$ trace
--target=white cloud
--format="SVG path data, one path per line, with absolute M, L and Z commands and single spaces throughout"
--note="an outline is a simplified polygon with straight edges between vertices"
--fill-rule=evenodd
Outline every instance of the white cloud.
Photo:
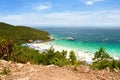
M 106 26 L 104 25 L 110 26 L 114 26 L 119 25 L 120 27 L 120 10 L 114 10 L 110 11 L 105 11 L 89 12 L 60 12 L 62 13 L 58 12 L 43 14 L 36 14 L 34 13 L 32 14 L 33 13 L 16 15 L 11 15 L 0 17 L 0 21 L 2 21 L 17 25 L 34 25 L 49 26 Z
M 49 8 L 50 7 L 45 5 L 41 5 L 36 8 L 38 10 L 44 10 Z
M 37 4 L 39 5 L 32 7 L 36 10 L 40 10 L 38 11 L 45 10 L 52 8 L 52 4 L 50 3 L 45 3 L 41 4 Z
M 84 0 L 84 3 L 87 5 L 93 5 L 95 3 L 105 1 L 103 0 Z M 82 2 L 83 2 L 83 1 L 82 0 Z
M 92 1 L 86 1 L 86 5 L 91 5 L 95 2 Z

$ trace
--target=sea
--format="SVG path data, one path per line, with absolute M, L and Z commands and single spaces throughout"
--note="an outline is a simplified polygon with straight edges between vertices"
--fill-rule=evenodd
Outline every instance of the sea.
M 83 28 L 85 27 L 40 27 L 38 28 L 37 26 L 37 29 L 41 29 L 46 31 L 49 32 L 54 40 L 50 42 L 52 43 L 52 44 L 65 47 L 73 49 L 80 50 L 88 51 L 92 53 L 94 53 L 101 47 L 103 47 L 106 51 L 106 52 L 112 56 L 115 56 L 120 57 L 120 29 L 118 28 L 101 28 L 87 27 Z M 67 37 L 71 37 L 75 39 L 73 40 L 66 40 Z

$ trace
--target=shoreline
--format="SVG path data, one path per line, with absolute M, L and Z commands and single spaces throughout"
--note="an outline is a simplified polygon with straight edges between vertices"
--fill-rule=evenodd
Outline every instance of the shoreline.
M 68 52 L 67 53 L 71 52 L 69 51 L 74 51 L 76 56 L 78 60 L 85 61 L 90 64 L 92 63 L 92 58 L 94 57 L 94 53 L 86 50 L 78 50 L 74 48 L 69 48 L 64 46 L 53 44 L 49 41 L 45 41 L 47 42 L 35 43 L 28 43 L 28 47 L 32 48 L 36 50 L 42 51 L 42 52 L 47 50 L 51 48 L 49 47 L 53 47 L 55 50 L 56 51 L 60 51 L 60 52 L 64 50 Z M 114 55 L 110 55 L 109 53 L 110 56 L 117 60 L 120 58 Z M 67 58 L 69 55 L 69 54 L 67 54 Z
M 44 51 L 50 49 L 50 47 L 52 47 L 56 50 L 54 51 L 60 51 L 60 52 L 64 50 L 68 52 L 67 53 L 71 52 L 69 51 L 74 51 L 77 58 L 79 60 L 85 61 L 89 63 L 92 63 L 92 59 L 94 56 L 94 54 L 88 51 L 78 50 L 75 49 L 62 46 L 55 45 L 50 43 L 51 42 L 44 42 L 42 43 L 30 43 L 27 45 L 31 48 L 36 49 L 34 50 Z M 69 54 L 67 54 L 67 58 L 69 55 Z

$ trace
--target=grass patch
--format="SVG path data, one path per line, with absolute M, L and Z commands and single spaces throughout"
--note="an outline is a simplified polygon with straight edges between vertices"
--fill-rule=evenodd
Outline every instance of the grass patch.
M 6 67 L 4 67 L 1 73 L 1 74 L 6 75 L 8 75 L 10 73 L 10 69 Z

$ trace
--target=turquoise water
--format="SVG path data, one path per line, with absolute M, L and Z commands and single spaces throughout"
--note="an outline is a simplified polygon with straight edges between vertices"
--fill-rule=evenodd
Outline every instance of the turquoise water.
M 120 56 L 120 29 L 106 29 L 108 28 L 104 29 L 90 28 L 41 28 L 44 30 L 48 31 L 52 36 L 55 40 L 51 42 L 53 43 L 53 44 L 61 46 L 67 47 L 78 50 L 82 50 L 89 51 L 93 53 L 99 49 L 101 47 L 105 48 L 106 51 L 111 55 Z M 66 37 L 72 37 L 76 39 L 73 41 L 65 40 Z

